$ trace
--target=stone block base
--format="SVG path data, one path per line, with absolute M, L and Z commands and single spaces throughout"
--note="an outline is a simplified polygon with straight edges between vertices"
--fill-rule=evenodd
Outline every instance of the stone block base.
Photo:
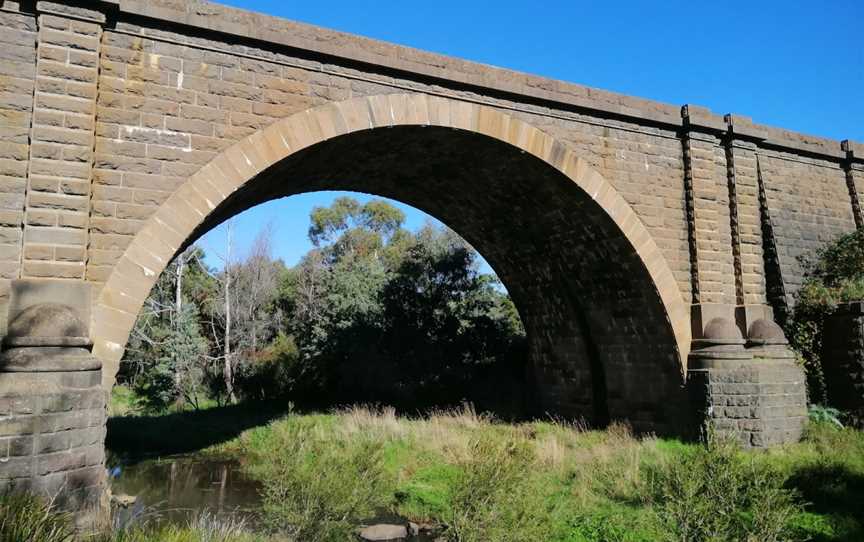
M 98 505 L 104 485 L 104 471 L 105 401 L 101 386 L 101 371 L 74 372 L 12 373 L 0 371 L 0 460 L 0 491 L 26 491 L 52 499 L 59 508 L 77 511 Z
M 710 427 L 716 434 L 738 438 L 744 447 L 763 447 L 799 441 L 807 419 L 806 385 L 804 371 L 790 359 L 710 359 L 692 360 L 688 373 L 688 387 L 699 422 L 703 429 Z
M 105 486 L 104 449 L 106 414 L 106 395 L 101 386 L 101 363 L 91 354 L 85 315 L 90 313 L 85 305 L 90 290 L 83 284 L 60 284 L 50 281 L 17 281 L 12 284 L 10 323 L 3 341 L 0 356 L 0 493 L 9 491 L 34 493 L 48 499 L 59 509 L 75 511 L 79 526 L 100 510 Z M 57 299 L 72 301 L 74 306 L 56 303 Z

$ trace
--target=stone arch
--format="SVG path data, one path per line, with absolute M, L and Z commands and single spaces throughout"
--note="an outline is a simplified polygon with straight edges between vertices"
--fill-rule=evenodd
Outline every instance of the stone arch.
M 183 246 L 222 220 L 267 199 L 318 189 L 357 189 L 403 200 L 441 218 L 478 248 L 501 276 L 526 319 L 534 366 L 555 362 L 534 374 L 546 400 L 542 407 L 585 416 L 586 401 L 593 402 L 594 417 L 629 418 L 639 427 L 657 431 L 678 424 L 683 397 L 682 387 L 691 337 L 690 311 L 660 250 L 630 206 L 603 177 L 561 142 L 523 121 L 494 108 L 422 94 L 395 94 L 368 97 L 327 104 L 287 117 L 231 146 L 183 183 L 136 234 L 99 293 L 93 312 L 94 354 L 104 362 L 104 385 L 111 386 L 135 319 L 158 275 Z M 399 161 L 396 150 L 415 158 L 429 154 L 450 162 L 451 172 L 469 186 L 472 155 L 459 154 L 467 144 L 482 150 L 487 170 L 472 189 L 475 201 L 496 192 L 493 180 L 519 168 L 523 190 L 495 209 L 518 216 L 525 229 L 536 229 L 510 251 L 492 249 L 489 223 L 460 229 L 453 224 L 487 212 L 479 201 L 472 202 L 474 212 L 446 214 L 455 196 L 450 189 L 415 198 L 399 191 L 398 172 L 377 172 L 388 178 L 387 190 L 353 181 L 337 182 L 378 160 Z M 528 255 L 521 260 L 509 252 L 529 252 L 542 243 L 545 257 L 557 252 L 555 264 L 529 271 L 538 276 L 525 278 Z M 530 217 L 519 216 L 519 197 L 530 198 L 535 192 L 546 198 L 548 208 L 536 203 Z M 603 388 L 604 398 L 580 392 L 578 400 L 571 401 L 565 379 L 577 388 Z M 317 184 L 287 188 L 282 177 L 299 178 L 300 173 L 318 179 Z M 640 349 L 653 360 L 640 367 Z M 610 296 L 620 297 L 612 309 L 604 308 Z M 555 224 L 545 230 L 532 224 Z

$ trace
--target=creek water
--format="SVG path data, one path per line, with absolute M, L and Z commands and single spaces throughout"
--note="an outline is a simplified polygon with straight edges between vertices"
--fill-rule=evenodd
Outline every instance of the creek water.
M 234 516 L 242 519 L 254 529 L 261 500 L 258 483 L 245 477 L 237 462 L 191 456 L 174 456 L 165 458 L 151 459 L 118 465 L 108 470 L 114 496 L 125 495 L 137 497 L 133 505 L 117 508 L 116 520 L 121 525 L 134 520 L 146 519 L 151 521 L 185 523 L 195 512 L 206 511 L 220 517 Z
M 116 528 L 136 522 L 165 522 L 185 525 L 197 513 L 206 512 L 218 518 L 231 518 L 242 520 L 249 529 L 256 530 L 261 527 L 260 511 L 261 501 L 259 483 L 246 477 L 236 461 L 189 455 L 179 455 L 167 457 L 123 462 L 109 468 L 111 490 L 115 497 L 135 496 L 135 503 L 115 508 L 114 523 Z M 404 519 L 384 513 L 376 517 L 363 522 L 364 526 L 379 523 L 405 523 Z M 416 536 L 407 538 L 403 542 L 432 542 L 436 537 L 422 533 Z

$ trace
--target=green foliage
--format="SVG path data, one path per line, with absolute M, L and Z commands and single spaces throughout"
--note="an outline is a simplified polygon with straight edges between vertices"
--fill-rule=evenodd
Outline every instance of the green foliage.
M 303 392 L 302 386 L 308 386 L 310 377 L 304 371 L 308 368 L 299 362 L 299 351 L 293 338 L 280 332 L 271 343 L 258 353 L 256 357 L 248 363 L 241 366 L 236 376 L 236 385 L 241 391 L 243 398 L 248 401 L 264 401 L 270 399 L 279 398 L 287 394 Z
M 745 457 L 734 440 L 713 437 L 696 453 L 677 461 L 672 461 L 652 471 L 652 497 L 662 521 L 672 535 L 670 539 L 697 542 L 757 541 L 766 542 L 793 540 L 790 526 L 790 520 L 802 511 L 795 492 L 784 487 L 785 478 L 780 473 L 764 465 L 758 465 L 749 457 Z
M 603 504 L 593 506 L 586 510 L 580 510 L 566 523 L 566 535 L 559 537 L 568 542 L 656 542 L 668 538 L 668 532 L 661 528 L 655 514 L 649 509 L 642 509 L 620 504 Z
M 71 542 L 74 538 L 74 528 L 71 515 L 53 511 L 50 505 L 41 499 L 30 495 L 22 494 L 0 494 L 0 541 L 7 542 Z
M 139 399 L 136 408 L 146 414 L 200 406 L 203 395 L 219 401 L 286 398 L 305 408 L 319 408 L 337 404 L 379 402 L 409 409 L 456 405 L 465 400 L 515 416 L 521 413 L 525 356 L 524 330 L 514 305 L 495 277 L 478 272 L 478 254 L 453 232 L 429 224 L 415 233 L 402 229 L 405 213 L 384 200 L 362 202 L 343 196 L 328 206 L 313 209 L 309 236 L 315 247 L 291 270 L 269 256 L 269 230 L 265 228 L 244 260 L 229 262 L 221 272 L 204 268 L 202 250 L 193 247 L 173 261 L 158 279 L 135 326 L 122 365 L 119 382 L 134 390 Z M 228 325 L 226 304 L 232 306 L 229 337 L 224 336 Z
M 199 447 L 222 442 L 207 452 L 241 460 L 247 473 L 264 484 L 269 504 L 265 512 L 272 526 L 290 524 L 323 525 L 317 536 L 340 536 L 359 520 L 366 520 L 386 509 L 412 520 L 456 525 L 443 534 L 453 540 L 540 540 L 551 542 L 633 542 L 721 540 L 848 542 L 864 541 L 864 432 L 821 422 L 810 422 L 802 442 L 765 451 L 740 451 L 729 441 L 714 441 L 706 445 L 633 436 L 626 426 L 614 425 L 604 431 L 590 431 L 562 422 L 501 423 L 466 408 L 458 411 L 436 411 L 423 418 L 396 417 L 392 409 L 355 408 L 328 414 L 293 414 L 236 435 L 245 427 L 261 424 L 259 403 L 238 413 L 239 406 L 153 418 L 134 417 L 125 432 L 140 439 L 130 449 L 141 449 L 162 437 L 183 445 L 197 438 Z M 190 449 L 164 446 L 167 453 Z
M 438 462 L 423 465 L 419 468 L 396 489 L 395 496 L 398 509 L 401 513 L 422 521 L 431 521 L 445 516 L 452 500 L 453 489 L 457 484 L 461 474 L 460 470 L 457 466 Z
M 840 238 L 820 249 L 808 259 L 801 261 L 805 271 L 805 280 L 796 295 L 795 308 L 785 323 L 785 331 L 791 345 L 799 354 L 807 373 L 810 402 L 823 404 L 828 401 L 821 361 L 822 349 L 822 331 L 826 318 L 834 312 L 838 303 L 864 299 L 864 229 L 840 237 Z
M 326 243 L 333 243 L 337 251 L 343 253 L 362 249 L 362 240 L 372 240 L 372 246 L 380 244 L 380 240 L 396 233 L 404 222 L 405 217 L 403 212 L 385 201 L 376 199 L 362 205 L 351 197 L 339 197 L 328 207 L 314 207 L 310 217 L 309 238 L 316 247 Z M 360 235 L 365 232 L 372 235 Z
M 828 424 L 842 429 L 844 424 L 840 421 L 841 413 L 837 409 L 820 405 L 810 405 L 808 409 L 808 417 L 812 422 Z
M 112 387 L 108 408 L 108 413 L 109 417 L 115 417 L 133 415 L 140 410 L 140 399 L 133 389 L 123 384 L 119 384 Z
M 351 198 L 338 198 L 331 206 L 314 209 L 309 237 L 317 247 L 283 277 L 279 304 L 287 316 L 284 333 L 293 337 L 299 354 L 293 366 L 298 376 L 284 392 L 299 404 L 322 406 L 337 403 L 382 402 L 408 408 L 458 404 L 467 397 L 487 407 L 497 408 L 477 393 L 488 388 L 488 396 L 498 400 L 504 385 L 514 388 L 511 396 L 519 396 L 518 380 L 522 377 L 524 331 L 511 299 L 498 288 L 497 280 L 477 272 L 477 253 L 452 232 L 427 225 L 415 234 L 401 229 L 403 213 L 384 201 L 374 200 L 362 205 Z
M 173 403 L 179 399 L 184 398 L 191 403 L 195 402 L 199 385 L 203 378 L 203 371 L 199 361 L 207 346 L 201 335 L 195 307 L 191 304 L 184 304 L 179 313 L 175 313 L 170 321 L 151 324 L 151 347 L 147 350 L 152 357 L 148 364 L 148 369 L 142 372 L 134 382 L 134 388 L 147 410 L 157 412 L 164 411 Z
M 136 393 L 138 399 L 135 408 L 147 412 L 163 412 L 174 405 L 186 403 L 196 407 L 203 392 L 202 388 L 208 364 L 205 357 L 209 345 L 202 333 L 201 324 L 202 306 L 206 305 L 213 294 L 212 280 L 200 263 L 204 252 L 193 247 L 173 261 L 160 276 L 136 321 L 120 367 L 118 381 Z M 176 283 L 182 276 L 180 298 L 181 306 L 178 311 Z
M 811 265 L 809 271 L 811 276 L 817 277 L 828 287 L 838 287 L 847 281 L 861 279 L 864 275 L 864 233 L 859 230 L 840 237 L 817 252 L 815 261 Z

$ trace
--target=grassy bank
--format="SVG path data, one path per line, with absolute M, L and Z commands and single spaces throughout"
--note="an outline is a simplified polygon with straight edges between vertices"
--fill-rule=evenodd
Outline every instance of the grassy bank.
M 418 522 L 443 525 L 446 539 L 453 542 L 571 542 L 724 541 L 761 542 L 802 540 L 848 542 L 864 540 L 864 433 L 821 423 L 810 424 L 804 442 L 767 451 L 743 452 L 721 439 L 704 446 L 665 439 L 635 438 L 623 424 L 597 432 L 563 422 L 500 423 L 467 409 L 436 413 L 420 418 L 399 417 L 390 409 L 355 408 L 326 414 L 288 414 L 244 431 L 239 407 L 195 413 L 175 413 L 169 416 L 115 418 L 111 431 L 144 439 L 159 434 L 167 446 L 191 439 L 209 446 L 201 452 L 240 460 L 248 474 L 263 483 L 264 523 L 251 532 L 246 526 L 227 525 L 207 515 L 181 526 L 141 526 L 93 540 L 97 542 L 305 542 L 350 540 L 357 522 L 388 511 Z M 0 498 L 0 541 L 66 542 L 62 524 L 39 523 L 58 516 L 11 505 L 9 498 Z M 20 535 L 24 516 L 45 532 L 38 536 Z M 225 421 L 218 438 L 197 438 L 219 426 L 221 416 Z
M 237 438 L 211 448 L 209 452 L 241 458 L 250 474 L 264 483 L 265 514 L 271 527 L 289 532 L 297 540 L 344 540 L 354 521 L 386 508 L 412 520 L 445 524 L 449 541 L 595 541 L 722 540 L 761 541 L 782 540 L 857 541 L 864 539 L 864 434 L 814 423 L 803 443 L 763 452 L 741 452 L 729 442 L 717 441 L 705 446 L 669 440 L 635 438 L 623 425 L 596 432 L 556 421 L 517 424 L 497 423 L 468 409 L 458 412 L 443 412 L 419 419 L 398 418 L 392 411 L 357 408 L 327 415 L 292 415 L 243 433 Z

